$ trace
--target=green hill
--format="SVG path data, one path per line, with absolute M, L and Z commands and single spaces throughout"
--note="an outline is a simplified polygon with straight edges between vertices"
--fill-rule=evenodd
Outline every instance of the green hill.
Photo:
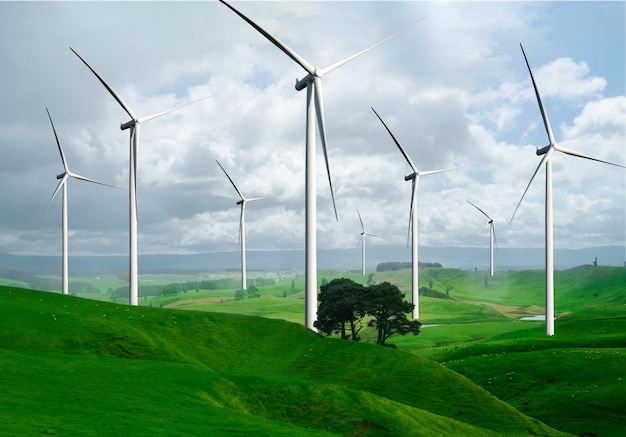
M 405 352 L 321 337 L 297 324 L 257 317 L 128 306 L 0 286 L 0 413 L 3 436 L 51 434 L 63 435 L 238 435 L 305 436 L 309 435 L 414 436 L 565 435 L 513 409 L 466 378 L 433 361 Z

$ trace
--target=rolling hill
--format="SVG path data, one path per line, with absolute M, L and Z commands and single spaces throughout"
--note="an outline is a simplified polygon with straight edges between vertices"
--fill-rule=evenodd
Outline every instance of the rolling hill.
M 519 412 L 465 377 L 429 359 L 402 351 L 320 337 L 299 325 L 285 321 L 237 315 L 128 306 L 9 287 L 0 287 L 0 375 L 2 435 L 56 434 L 61 435 L 279 435 L 442 436 L 537 435 L 552 436 L 567 435 Z

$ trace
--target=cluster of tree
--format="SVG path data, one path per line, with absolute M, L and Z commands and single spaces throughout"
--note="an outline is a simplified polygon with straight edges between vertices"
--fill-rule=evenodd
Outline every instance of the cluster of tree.
M 184 283 L 174 283 L 163 285 L 152 284 L 146 285 L 139 285 L 138 292 L 138 297 L 159 296 L 170 296 L 191 291 L 197 291 L 201 289 L 207 290 L 230 289 L 236 289 L 240 284 L 239 280 L 231 278 L 224 278 L 220 279 L 195 281 L 188 281 Z M 128 298 L 128 286 L 123 287 L 109 288 L 108 293 L 112 300 L 119 298 Z M 255 278 L 255 283 L 260 286 L 265 285 L 274 285 L 275 280 L 270 278 Z M 251 286 L 247 290 L 240 290 L 249 297 L 259 297 L 257 286 Z M 255 291 L 251 293 L 249 289 L 253 287 Z
M 412 262 L 402 262 L 398 261 L 396 262 L 386 262 L 378 263 L 376 269 L 377 272 L 382 272 L 396 270 L 407 269 L 412 268 Z M 435 262 L 424 262 L 418 261 L 418 266 L 425 267 L 442 268 L 443 266 L 442 264 Z
M 403 300 L 405 296 L 396 286 L 386 282 L 364 286 L 346 278 L 338 278 L 322 286 L 318 297 L 319 303 L 317 315 L 317 321 L 313 324 L 320 332 L 327 335 L 340 334 L 342 339 L 360 340 L 359 333 L 367 318 L 367 326 L 377 328 L 377 344 L 386 346 L 389 338 L 394 335 L 419 334 L 421 325 L 420 321 L 407 319 L 407 314 L 412 312 L 414 305 Z
M 250 286 L 246 289 L 240 289 L 236 290 L 235 295 L 235 300 L 241 300 L 246 298 L 256 298 L 260 297 L 260 293 L 257 287 L 253 285 L 251 286 Z
M 449 291 L 453 288 L 451 287 L 447 287 L 446 292 L 447 293 L 441 293 L 443 292 L 430 288 L 426 287 L 422 286 L 424 287 L 419 287 L 419 295 L 428 297 L 444 299 L 452 299 L 449 295 Z

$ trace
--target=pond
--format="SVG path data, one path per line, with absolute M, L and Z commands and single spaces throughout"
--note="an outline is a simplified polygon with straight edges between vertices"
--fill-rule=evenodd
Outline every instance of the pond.
M 545 315 L 535 315 L 531 316 L 526 316 L 519 319 L 519 320 L 524 321 L 545 321 L 546 318 Z

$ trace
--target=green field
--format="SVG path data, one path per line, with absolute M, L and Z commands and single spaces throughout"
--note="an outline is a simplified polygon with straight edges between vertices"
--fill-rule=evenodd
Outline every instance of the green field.
M 420 297 L 420 319 L 426 325 L 419 336 L 392 337 L 397 350 L 375 346 L 372 333 L 364 330 L 361 343 L 317 336 L 303 327 L 303 277 L 286 278 L 260 290 L 261 298 L 234 300 L 234 290 L 201 290 L 140 300 L 140 308 L 108 301 L 105 293 L 87 299 L 0 286 L 0 349 L 3 435 L 32 435 L 51 432 L 60 435 L 245 435 L 475 435 L 555 435 L 620 436 L 626 427 L 626 269 L 585 266 L 555 273 L 556 336 L 545 337 L 543 323 L 520 321 L 521 316 L 543 313 L 543 273 L 535 271 L 498 273 L 485 284 L 484 272 L 428 268 L 420 270 L 421 284 L 448 294 L 451 299 Z M 410 271 L 375 273 L 374 281 L 388 280 L 409 294 Z M 320 282 L 343 276 L 365 283 L 366 277 L 334 271 L 319 271 Z

